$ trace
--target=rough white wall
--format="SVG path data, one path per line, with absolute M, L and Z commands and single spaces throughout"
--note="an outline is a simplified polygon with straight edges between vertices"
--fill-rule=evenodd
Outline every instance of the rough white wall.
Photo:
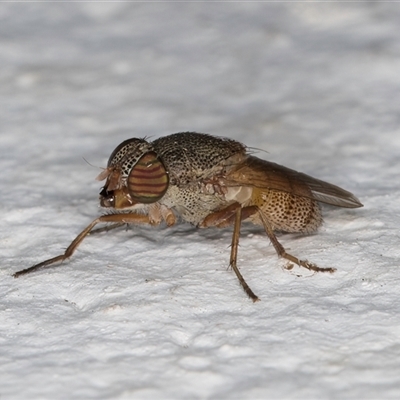
M 131 398 L 396 398 L 400 397 L 399 188 L 400 112 L 400 5 L 392 3 L 156 3 L 22 3 L 0 4 L 0 134 L 1 206 L 0 245 L 2 255 L 0 288 L 0 396 L 8 399 Z M 355 193 L 366 206 L 356 210 L 325 208 L 325 224 L 316 236 L 282 235 L 279 239 L 292 253 L 338 270 L 334 275 L 310 274 L 303 270 L 286 271 L 261 229 L 247 225 L 243 230 L 239 249 L 241 272 L 262 301 L 254 305 L 242 291 L 233 273 L 227 270 L 231 230 L 199 230 L 187 225 L 165 228 L 136 227 L 87 238 L 69 263 L 15 280 L 10 274 L 63 251 L 76 234 L 98 214 L 98 183 L 94 179 L 116 145 L 128 137 L 159 136 L 188 129 L 239 139 L 248 145 L 269 151 L 257 155 L 342 186 Z

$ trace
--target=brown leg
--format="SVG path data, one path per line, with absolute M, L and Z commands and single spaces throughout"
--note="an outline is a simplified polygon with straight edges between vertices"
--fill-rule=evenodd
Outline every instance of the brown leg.
M 88 235 L 99 234 L 97 233 L 107 232 L 112 230 L 123 226 L 127 224 L 124 223 L 116 223 L 114 224 L 105 226 L 100 228 L 92 229 Z
M 234 271 L 241 285 L 246 293 L 253 302 L 259 301 L 259 299 L 250 288 L 241 274 L 237 266 L 237 259 L 239 239 L 241 222 L 242 222 L 242 209 L 240 206 L 236 211 L 235 215 L 234 228 L 231 247 L 230 265 Z
M 204 228 L 215 226 L 216 227 L 223 228 L 232 225 L 235 221 L 237 210 L 242 206 L 236 202 L 221 210 L 212 213 L 207 216 L 199 225 L 199 227 Z M 254 206 L 249 206 L 241 209 L 241 220 L 245 220 L 250 216 L 258 211 L 258 208 Z
M 231 247 L 230 265 L 237 276 L 241 285 L 246 293 L 254 302 L 259 301 L 259 299 L 253 292 L 245 281 L 237 266 L 237 257 L 241 222 L 258 211 L 258 207 L 252 206 L 241 208 L 240 204 L 236 202 L 221 210 L 211 213 L 198 226 L 203 228 L 215 226 L 221 228 L 234 224 L 234 228 Z
M 277 239 L 269 222 L 266 218 L 262 211 L 263 210 L 258 209 L 258 211 L 266 232 L 278 255 L 279 256 L 285 258 L 290 261 L 298 265 L 310 270 L 318 272 L 327 272 L 332 273 L 337 270 L 334 268 L 319 268 L 316 264 L 309 262 L 306 260 L 301 260 L 297 258 L 286 252 L 284 248 Z
M 144 215 L 136 214 L 111 214 L 102 216 L 96 219 L 83 230 L 72 242 L 66 250 L 64 254 L 55 257 L 44 261 L 29 268 L 16 272 L 13 276 L 16 278 L 22 275 L 33 272 L 37 270 L 53 264 L 58 262 L 62 262 L 70 257 L 83 240 L 92 230 L 98 223 L 105 222 L 105 223 L 110 222 L 121 224 L 132 223 L 150 223 L 148 216 Z

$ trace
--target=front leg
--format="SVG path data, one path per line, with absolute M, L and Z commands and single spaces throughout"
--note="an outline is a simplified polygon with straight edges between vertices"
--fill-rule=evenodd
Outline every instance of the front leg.
M 40 269 L 65 260 L 72 256 L 72 255 L 83 240 L 92 230 L 98 223 L 108 223 L 127 224 L 131 223 L 140 224 L 149 224 L 150 222 L 149 217 L 146 215 L 134 214 L 115 214 L 105 215 L 100 217 L 96 219 L 83 230 L 71 243 L 66 250 L 64 254 L 55 257 L 44 261 L 26 269 L 17 272 L 12 275 L 16 278 L 22 275 L 30 273 Z

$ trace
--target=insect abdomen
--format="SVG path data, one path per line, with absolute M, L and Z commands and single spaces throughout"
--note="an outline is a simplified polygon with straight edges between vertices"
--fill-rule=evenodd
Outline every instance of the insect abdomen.
M 322 221 L 321 212 L 317 202 L 309 198 L 299 196 L 284 192 L 272 190 L 266 190 L 254 189 L 252 199 L 252 203 L 258 206 L 265 215 L 275 230 L 279 230 L 287 232 L 297 232 L 302 233 L 313 232 L 321 225 Z

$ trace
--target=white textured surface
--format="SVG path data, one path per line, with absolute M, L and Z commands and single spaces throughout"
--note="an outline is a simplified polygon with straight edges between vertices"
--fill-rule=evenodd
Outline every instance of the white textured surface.
M 159 398 L 400 398 L 400 386 L 399 195 L 400 127 L 400 5 L 393 3 L 157 3 L 20 3 L 0 5 L 0 133 L 1 207 L 0 398 L 121 398 L 154 399 Z M 98 214 L 98 169 L 85 164 L 83 157 L 96 166 L 104 166 L 113 148 L 127 137 L 160 136 L 187 129 L 234 138 L 270 153 L 258 155 L 339 185 L 354 192 L 366 206 L 362 210 L 325 209 L 325 224 L 316 236 L 283 235 L 279 240 L 296 255 L 306 257 L 322 266 L 336 266 L 335 275 L 311 274 L 299 269 L 288 273 L 260 229 L 248 225 L 243 231 L 239 255 L 242 274 L 262 301 L 254 304 L 244 295 L 233 273 L 227 270 L 231 230 L 198 230 L 184 224 L 171 228 L 133 228 L 89 237 L 67 264 L 15 280 L 10 274 L 63 251 L 76 234 Z

